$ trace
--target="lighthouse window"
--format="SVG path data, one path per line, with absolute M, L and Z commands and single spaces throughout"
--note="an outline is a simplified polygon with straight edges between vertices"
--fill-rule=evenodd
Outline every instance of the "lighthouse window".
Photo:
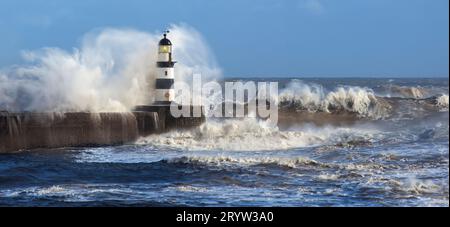
M 165 73 L 166 77 L 168 74 L 168 72 L 166 70 Z
M 162 53 L 170 53 L 171 51 L 171 47 L 167 45 L 161 45 L 159 48 L 159 52 Z

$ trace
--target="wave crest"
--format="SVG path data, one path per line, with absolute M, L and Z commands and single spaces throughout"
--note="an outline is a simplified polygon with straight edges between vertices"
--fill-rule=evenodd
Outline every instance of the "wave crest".
M 367 88 L 355 87 L 348 86 L 344 87 L 338 87 L 334 90 L 327 93 L 322 86 L 315 84 L 305 84 L 300 81 L 295 81 L 288 84 L 287 88 L 281 91 L 279 98 L 281 108 L 293 108 L 298 111 L 320 112 L 335 113 L 343 112 L 356 113 L 358 116 L 363 117 L 380 118 L 387 117 L 391 108 L 389 104 L 378 99 L 372 90 Z
M 448 111 L 449 109 L 449 96 L 447 95 L 441 95 L 436 98 L 436 106 L 442 111 Z
M 384 86 L 383 87 L 385 91 L 383 92 L 389 97 L 411 98 L 418 99 L 426 98 L 430 93 L 430 91 L 425 88 L 418 86 L 401 86 L 389 84 Z
M 374 132 L 372 129 L 351 127 L 353 128 L 327 126 L 319 127 L 312 125 L 305 125 L 297 127 L 293 126 L 287 131 L 282 131 L 277 127 L 272 127 L 264 121 L 253 118 L 217 121 L 209 120 L 198 128 L 182 131 L 181 130 L 168 132 L 161 135 L 151 135 L 147 137 L 141 138 L 136 142 L 139 144 L 151 144 L 157 146 L 164 146 L 183 149 L 196 150 L 256 151 L 271 150 L 283 150 L 304 147 L 309 147 L 344 142 L 350 140 L 371 138 Z

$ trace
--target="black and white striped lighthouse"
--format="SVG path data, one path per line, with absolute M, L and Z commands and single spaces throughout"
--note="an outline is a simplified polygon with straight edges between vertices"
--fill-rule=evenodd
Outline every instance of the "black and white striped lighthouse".
M 174 92 L 174 66 L 176 62 L 172 60 L 172 45 L 171 40 L 167 39 L 167 35 L 170 31 L 165 31 L 163 39 L 159 41 L 157 68 L 156 87 L 155 104 L 162 105 L 170 105 L 174 100 L 175 93 Z
M 205 120 L 204 107 L 199 105 L 193 105 L 190 103 L 177 102 L 175 98 L 175 85 L 174 66 L 176 62 L 172 60 L 172 43 L 167 37 L 169 31 L 165 31 L 163 39 L 159 41 L 157 66 L 154 101 L 151 105 L 138 105 L 133 108 L 133 113 L 135 113 L 138 124 L 137 125 L 139 133 L 144 136 L 157 132 L 164 132 L 173 128 L 188 128 L 201 125 Z

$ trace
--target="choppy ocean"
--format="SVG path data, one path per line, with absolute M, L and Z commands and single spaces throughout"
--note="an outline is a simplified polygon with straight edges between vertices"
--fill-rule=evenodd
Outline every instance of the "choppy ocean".
M 250 118 L 231 120 L 209 119 L 201 127 L 187 131 L 176 131 L 139 139 L 136 143 L 110 147 L 48 149 L 25 151 L 15 154 L 0 155 L 0 206 L 449 206 L 449 149 L 448 78 L 440 79 L 270 79 L 280 82 L 280 110 L 278 127 L 270 127 L 262 121 Z

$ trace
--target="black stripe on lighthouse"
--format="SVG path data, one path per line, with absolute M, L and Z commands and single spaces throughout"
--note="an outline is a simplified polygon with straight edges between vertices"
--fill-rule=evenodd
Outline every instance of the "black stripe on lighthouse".
M 156 89 L 172 89 L 174 84 L 174 79 L 156 79 Z
M 175 63 L 176 62 L 171 61 L 169 62 L 157 62 L 157 66 L 160 68 L 173 68 Z

